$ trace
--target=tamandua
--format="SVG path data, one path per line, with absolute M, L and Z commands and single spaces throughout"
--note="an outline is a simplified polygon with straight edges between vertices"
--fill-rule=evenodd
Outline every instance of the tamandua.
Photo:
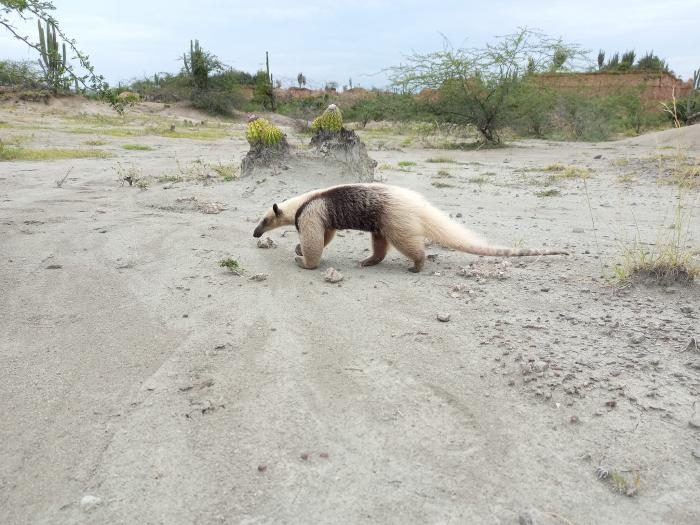
M 538 250 L 492 246 L 481 240 L 473 233 L 449 218 L 416 192 L 396 186 L 375 183 L 339 185 L 306 193 L 272 206 L 266 213 L 254 230 L 253 237 L 260 238 L 263 233 L 282 226 L 294 224 L 299 232 L 300 242 L 296 248 L 296 262 L 301 268 L 314 269 L 318 267 L 324 247 L 333 239 L 337 229 L 352 229 L 370 232 L 372 236 L 373 254 L 361 262 L 360 266 L 371 266 L 380 263 L 385 257 L 391 245 L 414 262 L 411 272 L 421 272 L 425 262 L 424 238 L 428 238 L 444 246 L 472 254 L 491 256 L 512 256 L 569 255 L 563 250 Z

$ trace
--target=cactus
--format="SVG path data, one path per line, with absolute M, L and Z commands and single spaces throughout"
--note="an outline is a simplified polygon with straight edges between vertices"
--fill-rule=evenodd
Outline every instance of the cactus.
M 215 66 L 212 60 L 211 64 L 206 52 L 200 47 L 199 40 L 190 41 L 190 48 L 189 57 L 187 53 L 183 54 L 184 69 L 187 75 L 192 77 L 196 91 L 206 91 L 208 84 L 208 78 L 209 70 Z
M 317 117 L 312 123 L 311 128 L 312 131 L 324 130 L 325 131 L 336 132 L 340 131 L 343 125 L 342 114 L 339 108 L 334 104 L 330 104 L 321 116 Z
M 39 64 L 44 73 L 44 77 L 54 93 L 65 87 L 65 80 L 64 75 L 66 71 L 66 61 L 67 55 L 65 41 L 62 45 L 62 53 L 61 53 L 56 35 L 56 29 L 54 23 L 50 21 L 46 21 L 46 31 L 42 28 L 41 20 L 38 20 L 40 55 Z
M 281 130 L 265 119 L 257 118 L 249 123 L 246 132 L 246 138 L 250 145 L 252 146 L 259 143 L 270 146 L 276 145 L 280 143 L 283 137 Z
M 700 91 L 700 69 L 694 71 L 693 80 L 693 90 L 698 91 Z

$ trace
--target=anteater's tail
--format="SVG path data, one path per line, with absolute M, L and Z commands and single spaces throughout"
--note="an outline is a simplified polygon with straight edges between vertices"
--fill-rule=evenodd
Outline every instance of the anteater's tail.
M 528 256 L 551 255 L 568 255 L 568 251 L 558 250 L 515 248 L 509 248 L 497 246 L 492 246 L 461 225 L 453 221 L 442 212 L 426 202 L 420 209 L 419 215 L 423 226 L 425 237 L 445 246 L 464 252 L 487 256 Z

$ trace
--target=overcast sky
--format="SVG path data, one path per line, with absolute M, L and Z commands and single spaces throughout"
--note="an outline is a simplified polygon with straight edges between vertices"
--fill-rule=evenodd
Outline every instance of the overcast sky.
M 412 51 L 426 52 L 441 48 L 443 33 L 454 45 L 479 46 L 520 26 L 538 28 L 547 34 L 590 50 L 593 61 L 600 47 L 610 52 L 635 49 L 638 56 L 650 49 L 669 62 L 672 69 L 684 79 L 692 76 L 692 71 L 700 67 L 700 0 L 562 1 L 491 0 L 487 2 L 424 0 L 327 0 L 247 1 L 122 0 L 111 2 L 88 0 L 55 0 L 56 16 L 63 28 L 91 58 L 97 69 L 111 84 L 163 71 L 176 73 L 180 68 L 182 52 L 187 49 L 191 38 L 198 38 L 202 46 L 233 67 L 251 72 L 264 67 L 265 51 L 269 51 L 272 74 L 287 84 L 293 82 L 298 72 L 303 72 L 312 86 L 321 86 L 328 81 L 337 81 L 342 87 L 351 76 L 354 85 L 381 87 L 387 83 L 382 69 L 398 63 Z M 0 58 L 35 59 L 34 54 L 0 30 Z M 22 28 L 35 39 L 36 24 Z

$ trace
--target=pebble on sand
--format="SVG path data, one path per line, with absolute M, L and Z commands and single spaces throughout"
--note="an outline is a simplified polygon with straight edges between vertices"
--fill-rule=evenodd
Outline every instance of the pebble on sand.
M 332 283 L 337 283 L 343 280 L 344 276 L 339 272 L 330 266 L 326 271 L 324 275 L 324 281 Z
M 275 248 L 276 246 L 275 242 L 269 237 L 265 237 L 260 239 L 257 241 L 257 247 L 262 249 L 266 249 Z
M 88 512 L 100 505 L 102 501 L 101 498 L 91 495 L 87 494 L 82 497 L 80 501 L 80 505 L 82 510 Z
M 451 315 L 447 313 L 438 313 L 437 316 L 437 320 L 441 322 L 449 322 L 451 318 Z

